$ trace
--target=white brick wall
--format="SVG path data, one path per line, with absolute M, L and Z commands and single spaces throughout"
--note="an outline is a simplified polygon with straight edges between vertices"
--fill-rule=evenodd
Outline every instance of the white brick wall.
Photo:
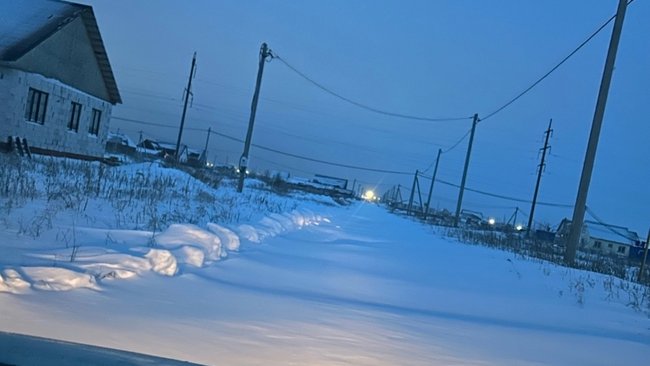
M 64 152 L 98 157 L 104 155 L 106 138 L 108 133 L 112 105 L 108 102 L 89 95 L 55 80 L 46 78 L 40 75 L 0 66 L 0 140 L 4 142 L 8 136 L 19 136 L 27 139 L 29 145 L 46 149 Z M 29 87 L 45 92 L 49 94 L 44 125 L 26 121 L 24 116 Z M 82 105 L 78 132 L 69 131 L 67 127 L 72 111 L 71 102 L 76 102 Z M 92 108 L 102 111 L 99 132 L 97 136 L 89 135 L 88 130 L 92 120 Z

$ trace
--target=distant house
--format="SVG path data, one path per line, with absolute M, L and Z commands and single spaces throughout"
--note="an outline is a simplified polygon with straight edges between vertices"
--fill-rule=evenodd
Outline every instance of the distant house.
M 145 139 L 137 144 L 138 151 L 146 154 L 166 158 L 170 157 L 175 157 L 176 153 L 176 143 L 158 141 L 151 139 Z M 180 144 L 180 152 L 179 161 L 188 165 L 196 167 L 205 167 L 207 162 L 205 154 L 202 152 L 197 150 L 191 149 L 185 144 Z
M 580 248 L 585 251 L 622 257 L 629 257 L 637 246 L 639 246 L 641 241 L 637 233 L 632 231 L 625 227 L 585 220 L 580 240 Z M 558 228 L 556 235 L 556 240 L 563 243 L 567 240 L 569 233 L 571 224 L 571 220 L 563 219 Z
M 112 106 L 122 101 L 120 96 L 92 7 L 58 0 L 36 1 L 1 1 L 0 6 L 0 143 L 12 136 L 27 140 L 33 152 L 84 158 L 100 158 L 104 154 Z
M 109 131 L 107 138 L 106 147 L 106 151 L 110 153 L 122 154 L 127 155 L 133 155 L 136 151 L 136 145 L 126 134 L 118 133 L 110 133 Z
M 461 223 L 463 223 L 468 226 L 479 226 L 484 223 L 484 219 L 482 213 L 465 209 L 463 209 L 460 214 L 460 219 Z
M 157 141 L 158 145 L 161 151 L 162 151 L 168 156 L 175 156 L 176 154 L 176 143 Z M 181 143 L 180 149 L 182 152 L 185 146 Z

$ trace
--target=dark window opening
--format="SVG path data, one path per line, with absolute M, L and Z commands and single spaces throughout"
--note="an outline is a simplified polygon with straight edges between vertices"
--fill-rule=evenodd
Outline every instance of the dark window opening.
M 101 115 L 101 111 L 97 109 L 93 109 L 92 118 L 92 120 L 89 129 L 89 134 L 97 136 L 99 132 Z
M 48 98 L 49 94 L 32 88 L 29 88 L 29 92 L 26 105 L 25 114 L 25 119 L 28 121 L 35 122 L 40 124 L 44 124 L 46 114 Z
M 71 116 L 67 126 L 69 130 L 73 131 L 78 132 L 80 117 L 82 106 L 81 104 L 74 102 L 71 103 L 72 107 Z

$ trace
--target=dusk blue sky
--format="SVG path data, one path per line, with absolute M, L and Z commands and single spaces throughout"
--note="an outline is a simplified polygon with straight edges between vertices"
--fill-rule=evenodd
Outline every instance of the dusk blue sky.
M 267 42 L 272 50 L 313 79 L 350 98 L 375 107 L 401 113 L 434 117 L 487 115 L 535 81 L 616 12 L 617 1 L 311 1 L 91 1 L 83 1 L 93 5 L 124 103 L 114 109 L 112 115 L 178 126 L 182 107 L 181 99 L 194 50 L 198 53 L 193 106 L 188 112 L 186 127 L 213 130 L 240 138 L 245 137 L 261 42 Z M 555 132 L 551 140 L 552 149 L 540 192 L 539 200 L 573 205 L 611 31 L 612 24 L 540 85 L 504 111 L 478 125 L 467 185 L 472 188 L 525 199 L 531 199 L 544 131 L 552 117 Z M 424 169 L 432 163 L 438 148 L 448 148 L 470 129 L 471 121 L 423 122 L 382 116 L 354 107 L 317 89 L 276 60 L 266 64 L 253 142 L 283 151 L 346 164 L 401 171 Z M 650 100 L 650 1 L 636 0 L 628 7 L 587 204 L 606 222 L 631 227 L 644 237 L 649 226 L 650 128 L 646 108 Z M 318 173 L 359 180 L 382 191 L 397 183 L 410 187 L 412 177 L 356 171 L 308 162 L 251 148 L 252 169 L 287 171 L 306 178 Z M 467 191 L 463 207 L 501 218 L 509 216 L 517 205 L 527 214 L 531 205 L 487 197 Z M 125 132 L 137 141 L 139 129 L 148 137 L 175 142 L 177 129 L 144 126 L 113 119 L 110 129 Z M 459 184 L 468 140 L 441 158 L 439 178 Z M 212 136 L 209 148 L 210 159 L 235 164 L 242 152 L 243 144 Z M 434 189 L 433 207 L 454 209 L 458 190 L 438 184 Z M 556 225 L 562 217 L 571 217 L 572 208 L 538 207 L 536 220 Z M 205 133 L 185 131 L 183 142 L 202 150 Z M 425 193 L 429 182 L 422 182 Z

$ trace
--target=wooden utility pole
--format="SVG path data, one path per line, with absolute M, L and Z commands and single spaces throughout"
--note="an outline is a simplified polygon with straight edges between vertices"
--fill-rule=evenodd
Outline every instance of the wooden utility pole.
M 619 0 L 619 2 L 603 73 L 596 105 L 588 144 L 581 176 L 568 239 L 564 259 L 567 264 L 571 265 L 574 263 L 579 242 L 581 236 L 585 213 L 589 187 L 593 171 L 596 152 L 610 86 L 617 52 L 628 0 Z
M 458 198 L 454 224 L 456 226 L 458 226 L 460 221 L 460 216 L 461 210 L 467 175 L 471 154 L 473 143 L 476 126 L 478 122 L 478 114 L 474 114 L 470 136 L 468 146 L 466 157 L 460 189 Z
M 211 127 L 209 127 L 207 131 L 207 133 L 205 145 L 203 153 L 204 160 L 202 163 L 204 166 L 207 165 L 208 158 L 207 153 L 208 155 L 207 149 L 208 151 L 208 146 L 211 133 Z
M 209 140 L 211 133 L 211 127 L 209 127 L 207 131 L 206 142 L 205 141 L 204 153 L 208 154 L 207 153 L 207 152 Z
M 237 191 L 242 192 L 248 164 L 248 159 L 251 142 L 257 107 L 261 85 L 264 67 L 266 61 L 268 57 L 272 57 L 272 54 L 266 43 L 262 43 L 259 55 L 259 63 L 255 89 L 252 101 L 250 117 L 244 148 L 244 150 L 239 162 L 239 178 Z
M 412 209 L 414 198 L 416 185 L 417 183 L 419 172 L 417 169 L 414 176 L 414 178 L 411 191 L 407 210 L 407 215 L 410 215 Z
M 538 173 L 532 202 L 531 209 L 528 221 L 527 230 L 527 235 L 530 235 L 533 223 L 533 221 L 539 189 L 542 175 L 546 165 L 545 160 L 547 151 L 550 149 L 549 142 L 550 137 L 553 131 L 551 127 L 552 125 L 552 118 L 545 133 L 545 138 L 544 147 L 539 150 L 542 152 L 541 158 L 541 162 L 538 166 Z
M 175 159 L 178 161 L 180 157 L 180 149 L 181 141 L 185 120 L 189 99 L 192 94 L 191 87 L 193 78 L 195 74 L 196 58 L 196 52 L 194 52 L 187 87 L 185 91 L 185 96 L 184 105 L 182 113 L 180 126 L 177 141 L 175 153 Z
M 644 271 L 648 254 L 648 250 L 650 245 L 650 230 L 649 230 L 646 242 L 645 243 L 644 253 L 641 265 L 639 270 L 638 277 L 638 282 L 642 281 L 644 275 Z
M 430 204 L 432 196 L 433 189 L 437 174 L 439 162 L 442 151 L 442 149 L 439 149 L 438 152 L 434 169 L 433 175 L 431 181 L 429 192 L 424 213 L 424 220 L 426 220 L 430 208 Z

